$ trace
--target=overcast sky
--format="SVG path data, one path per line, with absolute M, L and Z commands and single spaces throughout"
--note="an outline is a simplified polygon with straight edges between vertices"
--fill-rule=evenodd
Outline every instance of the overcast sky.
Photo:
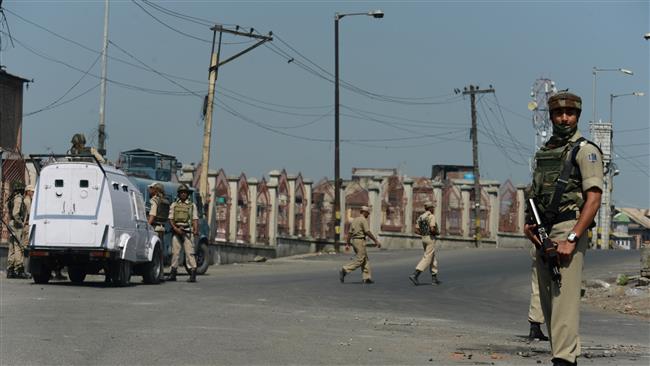
M 642 38 L 650 29 L 648 1 L 186 1 L 110 1 L 108 84 L 106 123 L 108 156 L 114 161 L 120 151 L 136 148 L 150 149 L 177 156 L 183 163 L 200 162 L 203 131 L 202 104 L 206 93 L 211 36 L 209 24 L 222 24 L 261 34 L 274 33 L 274 40 L 221 67 L 218 79 L 210 167 L 224 169 L 227 174 L 260 178 L 275 168 L 318 181 L 322 176 L 333 177 L 334 95 L 334 14 L 383 9 L 384 19 L 352 15 L 340 21 L 340 72 L 349 88 L 341 88 L 341 173 L 349 179 L 352 167 L 396 168 L 410 176 L 430 176 L 432 164 L 472 164 L 469 99 L 453 92 L 471 84 L 497 91 L 478 98 L 480 168 L 482 178 L 525 184 L 530 181 L 529 164 L 535 143 L 531 112 L 527 108 L 533 83 L 543 77 L 582 96 L 584 109 L 578 126 L 587 137 L 592 116 L 592 68 L 624 68 L 634 71 L 633 77 L 616 71 L 597 73 L 596 119 L 609 120 L 610 95 L 644 91 L 645 97 L 623 96 L 614 99 L 614 152 L 620 174 L 614 180 L 614 198 L 617 206 L 650 207 L 649 55 L 650 43 Z M 66 152 L 72 134 L 82 132 L 95 144 L 99 113 L 99 52 L 102 45 L 104 1 L 3 1 L 8 26 L 2 24 L 0 62 L 8 72 L 34 81 L 24 93 L 24 153 Z M 223 35 L 222 60 L 253 44 L 249 38 Z M 6 33 L 13 35 L 13 47 Z

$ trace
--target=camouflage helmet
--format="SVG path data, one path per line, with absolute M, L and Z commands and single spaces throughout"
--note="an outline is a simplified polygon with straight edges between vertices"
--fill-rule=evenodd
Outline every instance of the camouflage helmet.
M 554 95 L 548 99 L 548 105 L 549 113 L 556 109 L 563 108 L 572 108 L 581 111 L 582 107 L 582 101 L 580 97 L 572 93 L 566 91 L 562 91 Z
M 13 183 L 12 181 L 12 187 L 13 191 L 24 191 L 25 189 L 25 184 L 22 182 L 18 181 L 14 181 Z
M 77 145 L 85 145 L 86 141 L 84 134 L 80 133 L 76 133 L 78 134 L 73 135 L 71 142 L 72 144 Z
M 178 194 L 179 193 L 183 192 L 183 191 L 188 193 L 190 192 L 190 188 L 185 184 L 181 184 L 177 189 Z

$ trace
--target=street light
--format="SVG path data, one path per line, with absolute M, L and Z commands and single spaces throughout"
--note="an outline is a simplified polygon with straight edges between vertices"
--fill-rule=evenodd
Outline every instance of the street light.
M 619 72 L 623 73 L 627 75 L 633 75 L 633 72 L 630 70 L 622 68 L 612 68 L 604 69 L 593 67 L 592 71 L 593 77 L 592 103 L 592 122 L 594 123 L 598 122 L 596 120 L 596 74 L 599 72 L 605 72 L 610 71 Z
M 635 96 L 640 97 L 645 95 L 644 92 L 640 92 L 636 91 L 635 92 L 622 94 L 610 94 L 610 117 L 609 122 L 613 124 L 613 116 L 612 118 L 613 112 L 613 104 L 614 98 L 625 96 Z
M 334 18 L 335 22 L 335 154 L 334 158 L 335 180 L 334 188 L 335 192 L 334 207 L 335 216 L 334 217 L 335 239 L 335 243 L 338 243 L 340 239 L 340 225 L 341 221 L 340 204 L 341 200 L 340 195 L 340 190 L 341 184 L 340 180 L 339 139 L 339 59 L 339 20 L 347 16 L 364 15 L 379 19 L 384 17 L 384 13 L 380 10 L 374 10 L 363 13 L 336 13 Z

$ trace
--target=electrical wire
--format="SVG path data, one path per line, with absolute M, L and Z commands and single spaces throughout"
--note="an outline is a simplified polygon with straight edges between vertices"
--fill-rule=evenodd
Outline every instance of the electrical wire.
M 88 74 L 93 67 L 94 67 L 101 57 L 100 54 L 94 61 L 91 65 L 82 75 L 65 93 L 55 100 L 47 105 L 34 111 L 25 114 L 25 116 L 28 116 L 36 114 L 40 112 L 54 108 L 56 104 L 73 90 Z
M 80 98 L 81 97 L 89 93 L 100 86 L 101 83 L 97 83 L 97 84 L 77 95 L 71 98 L 54 105 L 50 105 L 50 106 L 46 108 L 42 108 L 38 110 L 24 114 L 23 117 L 28 117 L 44 111 L 54 109 L 69 103 Z

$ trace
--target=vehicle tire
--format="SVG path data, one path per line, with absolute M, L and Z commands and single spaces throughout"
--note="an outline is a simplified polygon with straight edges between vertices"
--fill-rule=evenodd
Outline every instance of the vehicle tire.
M 49 268 L 42 260 L 38 259 L 30 259 L 29 267 L 31 272 L 34 283 L 39 284 L 47 284 L 50 279 L 51 272 Z
M 202 241 L 198 245 L 195 252 L 195 256 L 197 267 L 196 272 L 198 275 L 202 275 L 206 273 L 209 266 L 209 247 L 206 242 Z M 185 269 L 189 275 L 190 270 L 185 261 L 182 262 L 185 263 Z
M 151 284 L 160 284 L 164 272 L 163 259 L 163 254 L 161 250 L 159 245 L 157 245 L 154 251 L 152 258 L 150 262 L 143 265 L 143 279 L 144 283 Z
M 80 284 L 84 282 L 86 276 L 86 272 L 84 267 L 83 266 L 75 265 L 70 265 L 72 266 L 68 266 L 68 275 L 72 283 L 76 284 Z
M 125 286 L 129 285 L 130 281 L 131 273 L 131 262 L 126 260 L 119 259 L 112 263 L 111 268 L 111 280 L 114 285 L 121 286 Z

